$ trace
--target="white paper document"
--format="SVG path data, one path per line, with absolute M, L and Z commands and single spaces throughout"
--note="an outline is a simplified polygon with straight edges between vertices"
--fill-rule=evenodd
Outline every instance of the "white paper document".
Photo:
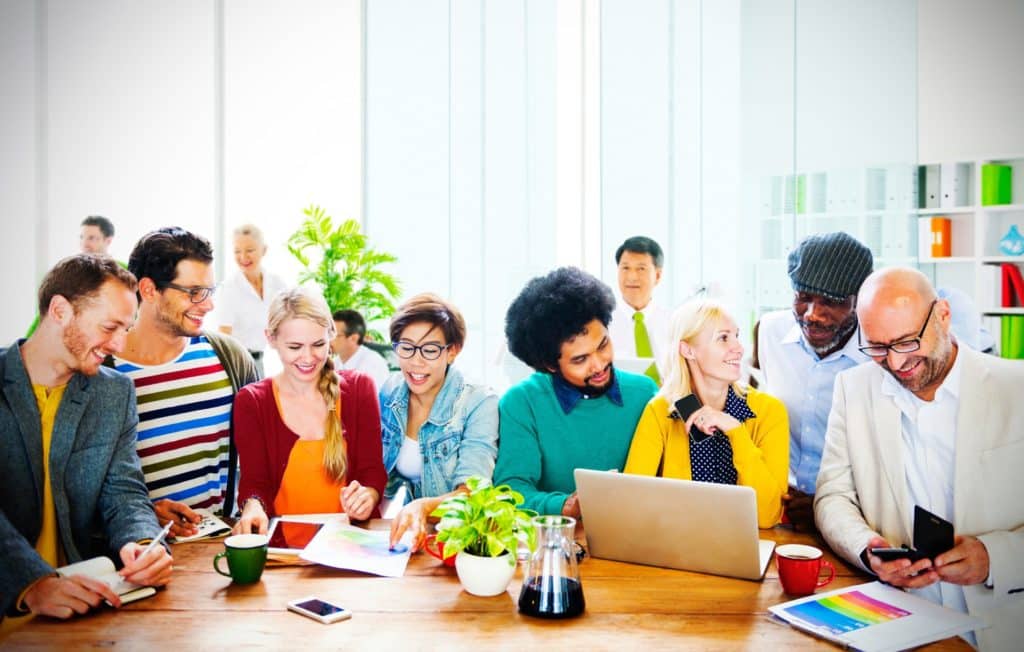
M 341 569 L 354 570 L 387 577 L 400 577 L 404 574 L 411 552 L 408 536 L 404 537 L 394 550 L 389 548 L 390 531 L 386 530 L 367 530 L 336 521 L 331 521 L 325 524 L 300 554 L 300 558 L 315 563 Z
M 768 608 L 775 618 L 812 635 L 866 652 L 881 652 L 903 650 L 964 633 L 985 626 L 981 620 L 934 603 L 876 581 L 817 594 Z

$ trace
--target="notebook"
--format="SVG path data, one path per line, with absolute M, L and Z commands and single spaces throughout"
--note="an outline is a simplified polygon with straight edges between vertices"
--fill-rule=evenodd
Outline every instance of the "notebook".
M 589 552 L 593 557 L 755 580 L 763 577 L 775 545 L 772 541 L 759 539 L 755 491 L 749 487 L 579 469 L 574 472 Z
M 57 569 L 57 573 L 63 577 L 75 575 L 83 575 L 105 583 L 116 593 L 120 596 L 122 603 L 127 603 L 154 595 L 156 591 L 154 587 L 142 586 L 126 581 L 117 573 L 113 561 L 107 557 L 95 557 L 90 559 L 64 566 Z
M 214 538 L 230 534 L 231 530 L 230 526 L 207 509 L 202 508 L 198 508 L 193 510 L 201 516 L 201 521 L 196 525 L 197 531 L 195 535 L 174 538 L 174 543 L 180 543 L 193 541 L 208 538 Z

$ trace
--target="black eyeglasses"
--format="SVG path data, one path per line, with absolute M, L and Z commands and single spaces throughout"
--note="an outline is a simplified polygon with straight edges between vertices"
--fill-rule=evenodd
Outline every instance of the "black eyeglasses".
M 187 294 L 191 302 L 195 304 L 201 303 L 213 295 L 218 286 L 203 287 L 205 286 L 187 287 L 169 282 L 165 284 L 165 288 L 171 288 Z
M 424 359 L 430 361 L 438 359 L 444 351 L 450 347 L 450 344 L 427 343 L 423 345 L 415 345 L 409 342 L 401 341 L 392 343 L 392 347 L 398 357 L 405 359 L 412 358 L 418 350 Z
M 865 345 L 858 346 L 859 350 L 870 357 L 879 358 L 886 356 L 890 350 L 896 353 L 904 354 L 913 352 L 920 349 L 922 339 L 937 301 L 937 298 L 931 304 L 925 321 L 916 337 L 891 343 L 886 345 L 879 344 Z M 858 341 L 860 337 L 858 333 Z

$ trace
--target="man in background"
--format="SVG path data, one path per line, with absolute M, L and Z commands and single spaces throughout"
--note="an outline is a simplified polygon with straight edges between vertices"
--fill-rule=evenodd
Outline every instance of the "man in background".
M 616 303 L 609 330 L 620 365 L 626 365 L 626 359 L 652 359 L 650 363 L 631 370 L 643 373 L 660 385 L 662 376 L 663 357 L 668 344 L 671 312 L 653 301 L 653 291 L 660 281 L 664 264 L 664 255 L 659 243 L 645 236 L 634 236 L 625 240 L 615 252 L 621 301 Z
M 346 309 L 336 311 L 332 314 L 337 334 L 331 342 L 331 350 L 337 356 L 339 363 L 338 369 L 352 369 L 360 371 L 371 377 L 378 392 L 390 374 L 387 363 L 381 355 L 364 345 L 366 334 L 366 324 L 364 318 L 358 311 Z
M 80 248 L 83 253 L 89 253 L 108 254 L 115 232 L 114 226 L 110 220 L 101 216 L 88 216 L 80 224 Z

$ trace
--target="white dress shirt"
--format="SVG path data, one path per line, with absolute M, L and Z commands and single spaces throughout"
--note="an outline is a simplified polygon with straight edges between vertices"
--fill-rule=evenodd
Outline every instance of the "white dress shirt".
M 758 330 L 758 356 L 764 385 L 759 388 L 778 398 L 785 404 L 790 426 L 790 450 L 789 483 L 804 493 L 814 494 L 831 408 L 835 378 L 840 372 L 868 361 L 868 357 L 857 349 L 857 336 L 856 331 L 844 347 L 821 359 L 805 340 L 791 310 L 783 310 L 765 314 L 761 317 Z
M 635 331 L 634 315 L 637 311 L 619 296 L 609 326 L 609 334 L 613 344 L 615 358 L 636 358 Z M 641 311 L 644 317 L 644 323 L 648 333 L 654 360 L 662 377 L 665 375 L 665 363 L 664 356 L 669 347 L 670 331 L 669 333 L 671 312 L 652 301 Z
M 386 360 L 381 355 L 361 344 L 355 352 L 347 361 L 343 362 L 337 357 L 338 369 L 352 369 L 360 371 L 370 376 L 373 381 L 378 392 L 388 377 L 390 373 Z
M 923 401 L 903 386 L 890 374 L 885 374 L 882 386 L 883 395 L 891 397 L 901 412 L 901 439 L 908 494 L 912 502 L 950 522 L 954 522 L 954 492 L 956 425 L 959 411 L 960 385 L 960 357 L 959 355 L 931 401 Z M 942 581 L 912 592 L 935 603 L 966 613 L 967 608 L 963 587 Z M 890 542 L 897 545 L 901 542 Z
M 228 278 L 218 290 L 214 297 L 216 322 L 220 325 L 231 327 L 231 335 L 237 339 L 250 351 L 256 352 L 265 350 L 266 338 L 264 332 L 267 326 L 269 306 L 276 295 L 287 287 L 285 281 L 274 273 L 263 270 L 263 295 L 262 299 L 241 271 L 237 271 Z

